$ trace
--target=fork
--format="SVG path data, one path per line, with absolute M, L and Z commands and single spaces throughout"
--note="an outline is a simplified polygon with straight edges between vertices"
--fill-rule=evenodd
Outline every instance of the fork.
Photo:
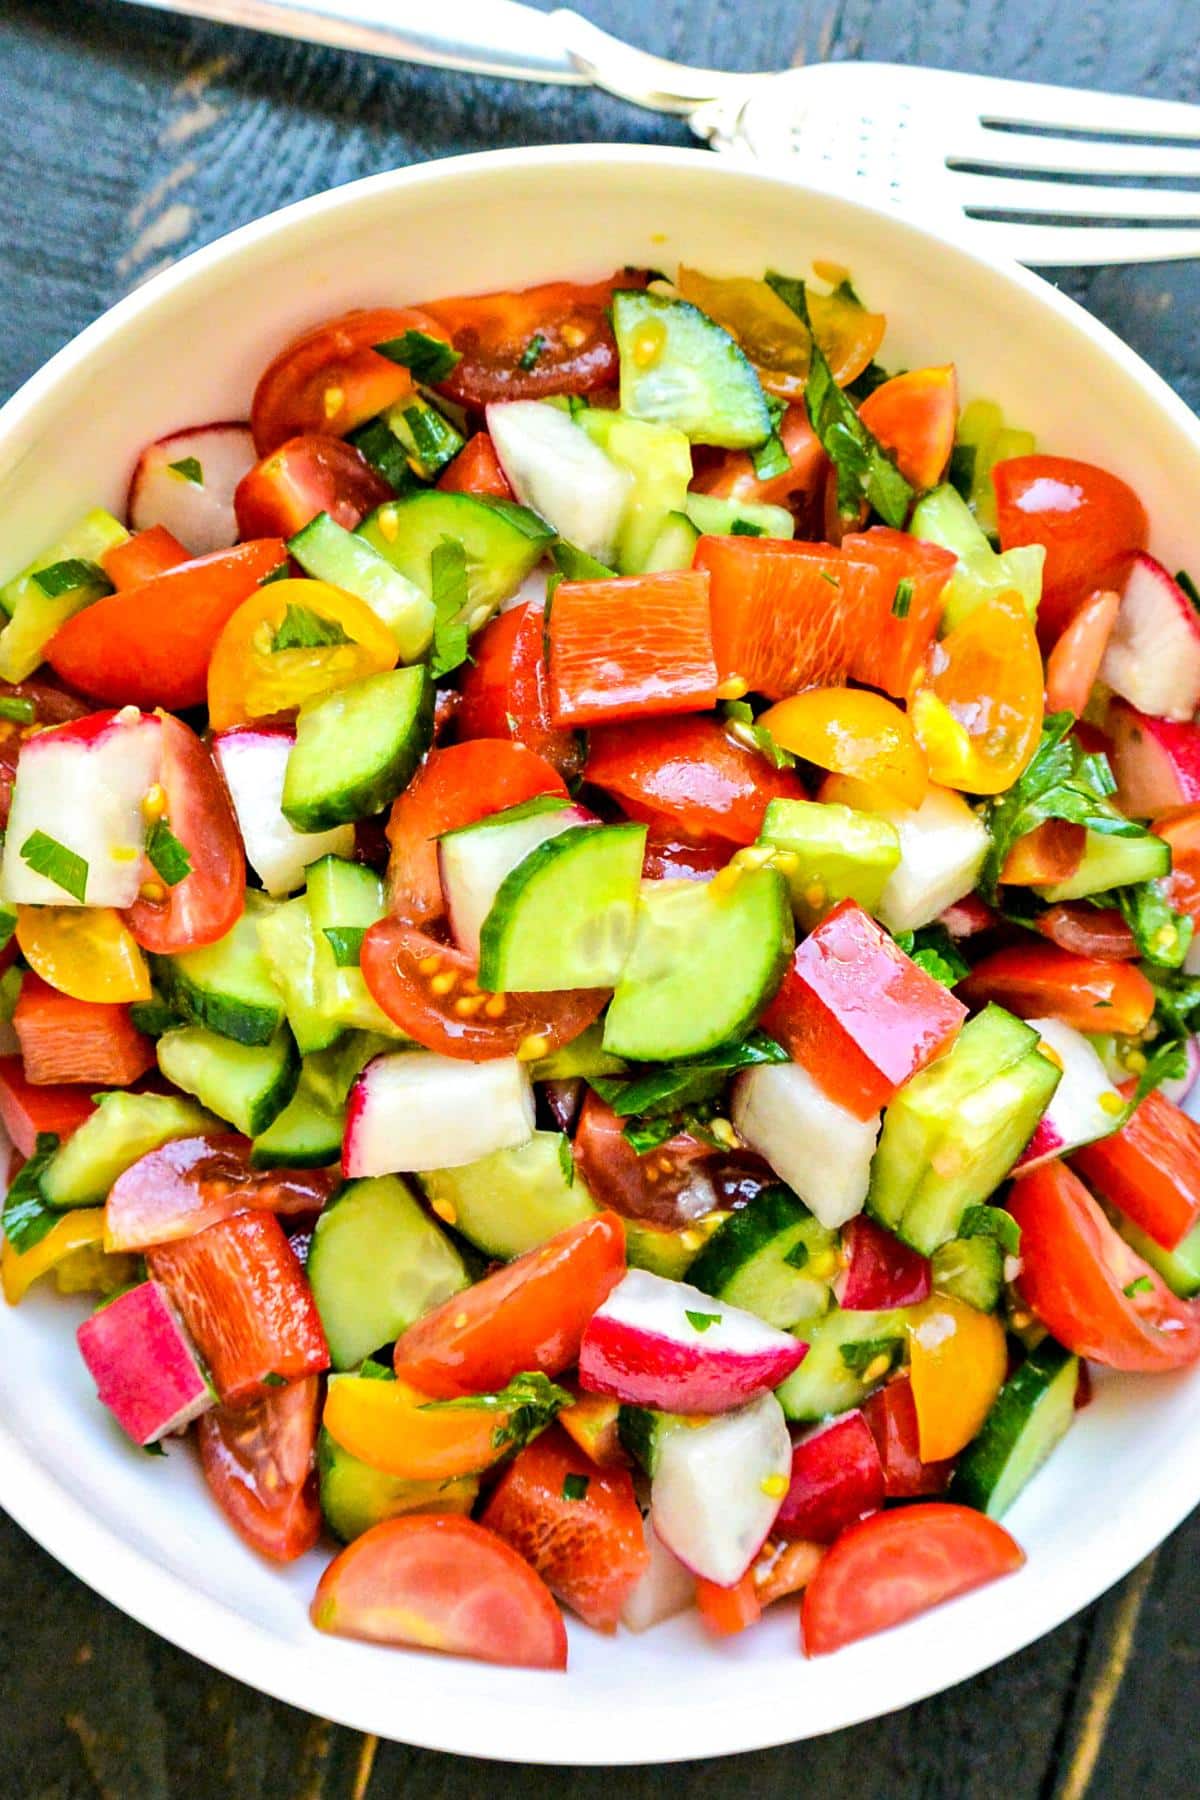
M 288 0 L 128 0 L 137 4 L 395 59 L 469 72 L 547 82 L 597 86 L 640 106 L 686 117 L 693 132 L 720 152 L 803 174 L 806 181 L 889 209 L 997 254 L 1037 266 L 1138 263 L 1200 256 L 1200 191 L 1148 182 L 1200 179 L 1200 105 L 900 65 L 851 62 L 810 65 L 776 73 L 734 73 L 686 67 L 635 49 L 567 9 L 544 12 L 509 0 Z

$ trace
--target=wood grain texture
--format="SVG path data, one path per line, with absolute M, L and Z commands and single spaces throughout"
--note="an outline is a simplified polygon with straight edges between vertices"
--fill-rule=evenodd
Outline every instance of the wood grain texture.
M 522 143 L 619 140 L 687 144 L 686 128 L 599 94 L 489 82 L 351 58 L 120 7 L 114 0 L 5 0 L 0 15 L 0 398 L 108 304 L 166 262 L 277 206 L 381 168 L 462 151 Z M 487 1790 L 605 1800 L 614 1777 L 601 1769 L 524 1772 L 366 1740 L 257 1695 L 153 1637 L 80 1585 L 0 1517 L 0 1795 L 6 1800 L 382 1800 L 419 1790 L 429 1800 L 463 1800 Z M 1102 1800 L 1141 1787 L 1163 1800 L 1195 1794 L 1200 1520 L 1194 1520 L 1161 1551 L 1138 1608 L 1128 1584 L 1018 1657 L 946 1694 L 873 1724 L 795 1747 L 684 1767 L 666 1777 L 701 1800 L 749 1792 L 758 1800 L 791 1800 L 797 1791 L 856 1800 Z M 1200 94 L 1198 0 L 786 0 L 581 0 L 580 11 L 646 48 L 693 62 L 761 69 L 821 58 L 883 58 L 1190 98 Z M 1168 266 L 1059 275 L 1060 284 L 1134 345 L 1193 404 L 1200 402 L 1200 267 Z M 626 1800 L 655 1800 L 665 1777 L 652 1769 L 620 1772 Z

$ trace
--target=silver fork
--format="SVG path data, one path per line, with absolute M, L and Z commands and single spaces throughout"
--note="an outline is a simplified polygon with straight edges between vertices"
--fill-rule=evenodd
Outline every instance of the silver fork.
M 807 181 L 884 206 L 997 253 L 1037 266 L 1132 263 L 1200 257 L 1200 189 L 1144 185 L 1153 178 L 1200 180 L 1200 105 L 897 65 L 849 62 L 801 67 L 778 73 L 746 74 L 691 68 L 636 50 L 568 9 L 544 13 L 511 0 L 185 0 L 130 0 L 139 4 L 390 58 L 470 72 L 548 82 L 595 85 L 646 108 L 685 116 L 693 132 L 719 151 L 793 170 Z

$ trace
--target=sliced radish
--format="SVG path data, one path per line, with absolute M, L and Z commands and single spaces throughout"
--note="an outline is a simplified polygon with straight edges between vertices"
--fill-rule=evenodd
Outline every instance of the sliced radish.
M 135 902 L 142 879 L 145 821 L 141 801 L 159 778 L 161 767 L 161 730 L 158 718 L 131 708 L 97 714 L 37 733 L 22 745 L 12 797 L 3 867 L 4 898 L 22 904 L 126 908 Z M 86 869 L 83 902 L 47 874 L 37 873 L 23 855 L 35 833 L 83 859 Z
M 239 535 L 234 506 L 234 490 L 257 460 L 249 427 L 239 423 L 222 423 L 190 428 L 152 443 L 141 452 L 131 480 L 128 502 L 130 528 L 138 532 L 156 524 L 164 526 L 196 557 L 235 545 Z
M 842 1254 L 846 1264 L 834 1284 L 835 1297 L 843 1311 L 878 1311 L 920 1304 L 931 1292 L 931 1269 L 928 1259 L 901 1242 L 895 1235 L 862 1213 L 847 1223 L 842 1234 Z
M 960 794 L 932 785 L 920 807 L 912 811 L 893 809 L 886 814 L 899 835 L 901 860 L 888 879 L 875 912 L 892 933 L 917 930 L 974 890 L 990 841 L 986 828 Z
M 536 512 L 572 544 L 605 563 L 612 564 L 616 539 L 632 481 L 630 473 L 618 467 L 560 408 L 537 400 L 492 404 L 486 408 L 487 426 L 504 472 L 519 501 Z
M 683 1611 L 693 1604 L 695 1596 L 695 1577 L 659 1538 L 648 1515 L 644 1520 L 646 1544 L 650 1555 L 649 1567 L 625 1602 L 621 1614 L 621 1623 L 631 1631 L 642 1632 Z
M 751 1404 L 693 1427 L 685 1426 L 665 1434 L 651 1486 L 651 1518 L 662 1542 L 696 1575 L 726 1587 L 737 1583 L 753 1562 L 773 1526 L 790 1478 L 792 1446 L 782 1408 L 773 1394 L 765 1394 Z
M 1200 617 L 1179 585 L 1154 558 L 1140 551 L 1133 563 L 1100 672 L 1101 681 L 1145 714 L 1177 721 L 1190 720 L 1200 704 Z
M 679 1413 L 717 1414 L 742 1406 L 751 1396 L 778 1385 L 798 1366 L 808 1346 L 750 1313 L 718 1301 L 687 1284 L 638 1269 L 630 1270 L 593 1316 L 584 1334 L 579 1357 L 579 1382 L 586 1391 L 613 1396 L 626 1403 Z
M 885 1495 L 884 1471 L 878 1447 L 862 1412 L 856 1409 L 820 1425 L 796 1441 L 792 1456 L 790 1485 L 774 1527 L 776 1534 L 831 1543 L 847 1525 L 882 1506 Z
M 733 1091 L 731 1118 L 742 1138 L 765 1159 L 829 1230 L 838 1228 L 861 1211 L 868 1189 L 870 1165 L 880 1127 L 879 1113 L 864 1121 L 829 1098 L 804 1068 L 794 1063 L 757 1066 L 737 1076 Z
M 306 866 L 327 854 L 352 857 L 355 839 L 354 825 L 346 824 L 321 833 L 297 832 L 282 814 L 281 801 L 288 758 L 295 743 L 295 732 L 286 728 L 240 727 L 214 735 L 212 748 L 231 796 L 248 860 L 270 895 L 286 895 L 304 884 Z
M 198 1354 L 160 1283 L 146 1280 L 105 1305 L 77 1328 L 77 1342 L 102 1400 L 129 1436 L 143 1446 L 181 1429 L 215 1404 L 215 1395 L 202 1366 Z
M 1200 1046 L 1196 1036 L 1186 1039 L 1185 1048 L 1186 1067 L 1183 1075 L 1162 1081 L 1160 1092 L 1177 1106 L 1182 1106 L 1193 1089 L 1200 1074 Z M 1200 973 L 1200 959 L 1196 968 L 1188 968 L 1189 973 Z M 1189 950 L 1190 957 L 1195 944 Z
M 421 1172 L 467 1165 L 495 1151 L 525 1143 L 533 1134 L 535 1118 L 532 1088 L 526 1066 L 512 1057 L 475 1064 L 415 1050 L 376 1057 L 358 1077 L 350 1094 L 344 1149 L 344 1173 L 348 1178 L 403 1172 Z
M 1031 1024 L 1062 1068 L 1062 1077 L 1046 1111 L 1012 1173 L 1017 1176 L 1115 1131 L 1125 1105 L 1092 1044 L 1073 1028 L 1055 1019 L 1030 1019 Z
M 546 796 L 451 832 L 439 840 L 439 867 L 452 931 L 458 946 L 478 961 L 482 925 L 506 876 L 538 845 L 572 827 L 600 822 L 589 810 Z
M 1200 727 L 1191 722 L 1180 722 L 1149 716 L 1123 701 L 1114 701 L 1109 710 L 1107 724 L 1111 742 L 1110 759 L 1118 785 L 1117 802 L 1126 815 L 1139 818 L 1156 817 L 1169 809 L 1200 801 Z

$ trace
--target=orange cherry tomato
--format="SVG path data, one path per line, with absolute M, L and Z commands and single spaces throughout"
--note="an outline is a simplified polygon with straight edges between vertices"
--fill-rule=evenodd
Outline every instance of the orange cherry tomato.
M 1155 993 L 1143 972 L 1127 963 L 1071 953 L 1052 944 L 1021 944 L 998 951 L 980 961 L 955 990 L 973 1008 L 992 1001 L 1025 1018 L 1054 1017 L 1082 1032 L 1136 1036 L 1146 1029 L 1154 1010 Z
M 704 1578 L 698 1578 L 696 1585 L 696 1607 L 705 1626 L 717 1636 L 737 1635 L 757 1623 L 762 1618 L 763 1602 L 755 1578 L 755 1573 L 752 1567 L 732 1587 L 723 1587 Z
M 1007 1364 L 1005 1332 L 998 1319 L 952 1296 L 938 1294 L 913 1309 L 908 1328 L 911 1371 L 911 1391 L 917 1414 L 919 1453 L 923 1464 L 956 1456 L 978 1433 L 1005 1380 Z
M 900 470 L 918 491 L 928 490 L 941 482 L 953 448 L 958 412 L 957 378 L 954 364 L 908 371 L 883 383 L 860 405 L 859 416 L 884 448 L 891 453 Z
M 760 1604 L 764 1607 L 803 1590 L 813 1578 L 829 1546 L 802 1539 L 779 1543 L 768 1541 L 751 1570 Z
M 1045 684 L 1047 710 L 1053 712 L 1068 710 L 1079 716 L 1084 712 L 1099 672 L 1120 605 L 1120 596 L 1113 590 L 1097 589 L 1079 608 L 1061 634 L 1047 658 Z
M 28 965 L 53 988 L 78 1000 L 103 1003 L 146 1001 L 152 992 L 146 959 L 119 912 L 108 908 L 20 906 L 17 913 L 16 940 Z
M 211 726 L 218 730 L 294 711 L 305 701 L 396 665 L 400 653 L 394 636 L 364 602 L 338 588 L 319 581 L 287 579 L 271 583 L 252 594 L 229 619 L 213 650 L 208 676 L 208 703 Z M 302 622 L 310 616 L 343 641 L 274 649 L 274 639 L 289 612 Z
M 79 1249 L 100 1247 L 103 1243 L 105 1214 L 103 1207 L 71 1209 L 64 1213 L 41 1239 L 23 1252 L 18 1252 L 7 1238 L 0 1249 L 0 1276 L 5 1300 L 11 1305 L 17 1305 L 33 1283 Z
M 744 277 L 714 278 L 681 266 L 675 280 L 680 292 L 735 337 L 758 370 L 765 388 L 788 400 L 802 400 L 811 357 L 811 335 L 801 319 L 766 282 Z M 884 315 L 870 313 L 840 284 L 828 295 L 812 290 L 806 295 L 812 331 L 839 387 L 855 379 L 867 366 L 882 344 L 886 323 Z
M 819 767 L 879 787 L 893 804 L 916 809 L 927 792 L 929 776 L 924 756 L 906 715 L 891 701 L 868 691 L 840 688 L 819 688 L 798 694 L 771 707 L 760 719 L 780 745 Z
M 1076 871 L 1083 855 L 1086 839 L 1086 827 L 1059 819 L 1048 819 L 1017 840 L 1008 851 L 999 878 L 1004 885 L 1050 885 L 1066 880 Z
M 357 1458 L 395 1477 L 408 1480 L 441 1481 L 476 1474 L 500 1461 L 508 1451 L 504 1436 L 514 1409 L 498 1403 L 495 1395 L 481 1395 L 476 1406 L 449 1406 L 431 1403 L 427 1395 L 401 1381 L 387 1381 L 352 1375 L 337 1375 L 329 1381 L 323 1424 L 335 1441 Z
M 911 706 L 912 726 L 928 758 L 930 778 L 939 784 L 976 794 L 997 794 L 1009 788 L 1028 763 L 1036 747 L 1044 714 L 1043 669 L 1033 624 L 1017 595 L 1005 593 L 981 602 L 966 620 L 930 650 L 929 684 L 914 695 Z
M 291 438 L 308 432 L 341 437 L 413 391 L 410 370 L 378 354 L 373 346 L 402 336 L 411 328 L 443 339 L 446 333 L 426 314 L 411 308 L 357 309 L 308 329 L 278 353 L 260 378 L 252 401 L 251 426 L 258 454 L 264 457 Z

